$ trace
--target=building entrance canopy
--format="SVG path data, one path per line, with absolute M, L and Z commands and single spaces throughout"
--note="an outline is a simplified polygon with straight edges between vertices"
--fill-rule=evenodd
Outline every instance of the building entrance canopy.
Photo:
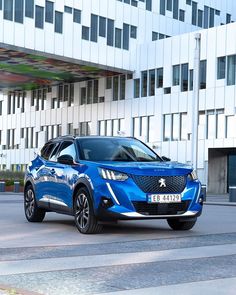
M 117 75 L 124 72 L 124 70 L 116 69 L 98 65 L 94 65 L 86 62 L 54 55 L 51 55 L 39 52 L 28 50 L 25 53 L 25 49 L 19 50 L 12 48 L 6 48 L 0 47 L 0 90 L 29 90 L 42 86 L 49 86 L 64 82 L 77 82 L 90 79 L 96 79 L 102 77 L 107 77 Z

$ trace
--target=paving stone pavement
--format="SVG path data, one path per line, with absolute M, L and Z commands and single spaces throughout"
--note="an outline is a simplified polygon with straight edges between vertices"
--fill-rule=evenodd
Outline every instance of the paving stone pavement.
M 22 199 L 16 196 L 9 198 L 5 196 L 0 202 L 0 295 L 32 295 L 36 293 L 46 295 L 83 295 L 87 294 L 126 295 L 167 295 L 193 295 L 201 293 L 201 295 L 236 295 L 236 229 L 235 225 L 236 207 L 205 206 L 204 213 L 195 229 L 189 232 L 179 233 L 170 230 L 165 223 L 158 221 L 144 221 L 132 223 L 132 226 L 126 226 L 125 222 L 116 226 L 110 225 L 101 235 L 81 235 L 74 228 L 70 218 L 64 217 L 54 221 L 57 215 L 48 215 L 47 220 L 41 224 L 30 224 L 25 221 L 22 209 Z M 1 285 L 11 286 L 7 289 L 1 291 Z M 20 288 L 20 290 L 8 291 L 12 289 Z

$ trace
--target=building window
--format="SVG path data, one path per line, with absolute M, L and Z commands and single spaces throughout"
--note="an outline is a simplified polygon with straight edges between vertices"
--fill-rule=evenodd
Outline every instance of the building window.
M 178 18 L 179 10 L 179 0 L 173 0 L 173 18 L 177 20 L 178 20 L 179 16 Z
M 174 65 L 173 68 L 173 78 L 172 85 L 175 86 L 179 85 L 180 83 L 180 65 Z
M 164 132 L 163 137 L 164 141 L 171 141 L 171 135 L 172 121 L 171 123 L 172 119 L 171 121 L 172 117 L 171 119 L 172 115 L 170 114 L 166 114 L 168 115 L 164 115 Z
M 117 101 L 119 96 L 119 76 L 115 76 L 117 77 L 113 77 L 113 101 Z
M 166 7 L 166 8 L 168 11 L 172 11 L 172 0 L 167 0 Z
M 98 28 L 98 16 L 93 14 L 91 16 L 91 31 L 90 40 L 94 42 L 97 42 Z
M 206 89 L 206 77 L 207 65 L 207 61 L 205 60 L 201 61 L 200 62 L 200 89 Z
M 235 79 L 236 63 L 236 55 L 232 55 L 227 57 L 227 85 L 235 85 Z
M 187 113 L 176 113 L 174 114 L 167 114 L 163 116 L 164 122 L 164 128 L 163 137 L 164 141 L 175 141 L 179 140 L 184 141 L 188 139 L 187 128 L 188 124 L 187 119 Z
M 141 74 L 141 95 L 142 97 L 146 97 L 147 95 L 147 71 L 143 71 Z
M 140 97 L 140 79 L 134 79 L 134 98 L 136 98 Z
M 163 68 L 158 68 L 157 71 L 157 88 L 162 88 L 163 86 Z
M 73 22 L 78 23 L 80 24 L 81 22 L 81 10 L 75 9 L 73 11 Z
M 111 77 L 107 77 L 106 80 L 106 89 L 111 89 L 112 87 L 112 78 Z
M 137 27 L 136 26 L 132 26 L 131 24 L 130 31 L 130 37 L 134 39 L 138 38 L 137 37 Z
M 226 137 L 229 138 L 233 138 L 235 137 L 235 133 L 236 117 L 234 116 L 227 116 L 226 119 Z
M 25 0 L 25 16 L 30 18 L 34 18 L 34 0 Z
M 221 110 L 217 110 L 216 113 L 216 138 L 223 139 L 221 138 L 225 138 L 225 118 L 224 111 L 223 109 Z
M 183 92 L 188 91 L 188 64 L 182 64 L 181 67 L 181 91 Z
M 89 40 L 89 27 L 83 26 L 82 27 L 82 39 L 85 40 Z
M 165 88 L 164 89 L 164 94 L 171 94 L 171 87 L 167 87 Z
M 172 117 L 172 140 L 174 141 L 178 141 L 180 137 L 180 114 L 173 114 Z
M 210 28 L 214 27 L 214 22 L 215 14 L 215 10 L 212 8 L 210 8 L 210 17 L 209 26 Z
M 146 0 L 146 10 L 151 11 L 152 11 L 152 0 Z
M 189 91 L 193 91 L 193 70 L 192 68 L 189 72 L 189 81 L 190 79 L 189 84 Z
M 149 96 L 154 96 L 155 94 L 155 70 L 153 69 L 154 70 L 149 70 Z
M 180 140 L 182 141 L 186 141 L 188 138 L 187 130 L 188 122 L 187 117 L 187 113 L 181 113 L 180 116 Z
M 128 50 L 129 50 L 129 34 L 130 36 L 129 29 L 129 25 L 128 25 L 124 23 L 123 26 L 123 49 Z
M 50 1 L 46 1 L 45 8 L 45 22 L 52 23 L 53 23 L 54 6 L 54 3 Z
M 165 15 L 165 1 L 167 0 L 160 0 L 160 13 L 161 15 Z
M 158 33 L 153 31 L 152 34 L 152 41 L 155 41 L 159 39 L 158 36 L 159 34 Z
M 138 5 L 138 4 L 137 0 L 131 0 L 131 5 L 135 7 L 139 6 Z
M 121 75 L 120 78 L 120 100 L 124 100 L 125 98 L 125 93 L 126 81 L 126 77 L 125 75 Z
M 208 28 L 209 26 L 209 7 L 208 6 L 204 6 L 204 28 Z
M 72 7 L 66 6 L 64 6 L 64 12 L 71 14 L 72 14 Z
M 93 99 L 93 81 L 88 81 L 87 84 L 87 99 L 86 103 L 89 104 L 91 104 Z
M 179 11 L 179 20 L 183 22 L 185 22 L 185 11 L 181 9 Z
M 99 19 L 99 36 L 104 37 L 106 37 L 106 18 L 100 16 Z
M 226 57 L 218 57 L 217 62 L 217 79 L 225 79 L 226 62 Z
M 207 112 L 207 125 L 206 132 L 207 130 L 206 138 L 209 139 L 215 139 L 216 137 L 216 127 L 215 112 L 212 110 L 208 111 Z
M 82 105 L 86 104 L 86 87 L 82 87 L 80 93 L 80 105 Z
M 107 45 L 109 46 L 113 46 L 114 44 L 114 20 L 108 19 L 107 20 Z
M 93 88 L 93 103 L 98 103 L 98 80 L 94 80 L 93 82 L 94 86 L 93 84 L 94 87 Z
M 12 21 L 13 19 L 13 0 L 4 0 L 4 19 Z
M 63 29 L 63 13 L 56 11 L 55 12 L 55 32 L 57 33 L 61 33 L 62 35 Z
M 228 14 L 227 12 L 226 17 L 226 24 L 231 23 L 231 14 Z
M 193 1 L 192 2 L 192 25 L 195 25 L 196 27 L 197 23 L 197 3 Z
M 202 10 L 198 10 L 198 25 L 199 27 L 203 27 L 203 11 Z
M 23 0 L 15 0 L 15 13 L 14 18 L 15 22 L 22 23 L 23 23 Z
M 115 28 L 115 47 L 120 48 L 121 48 L 121 42 L 122 34 L 122 30 L 117 28 Z
M 36 4 L 35 12 L 36 10 L 35 15 L 35 27 L 38 28 L 43 29 L 44 27 L 44 8 L 40 6 L 37 6 Z

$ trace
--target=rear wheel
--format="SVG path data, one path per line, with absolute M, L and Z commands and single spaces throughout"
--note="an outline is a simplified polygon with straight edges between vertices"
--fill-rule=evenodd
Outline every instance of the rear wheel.
M 193 219 L 189 220 L 171 219 L 167 219 L 167 221 L 170 227 L 174 230 L 188 230 L 192 229 L 195 224 L 197 220 L 198 219 L 191 220 Z
M 89 192 L 84 186 L 83 188 L 80 188 L 76 194 L 74 201 L 74 209 L 75 223 L 77 228 L 81 233 L 86 234 L 92 234 L 99 233 L 102 229 L 102 225 L 98 223 L 98 219 L 96 217 L 94 213 L 93 204 L 93 202 Z
M 46 213 L 44 209 L 38 207 L 36 201 L 35 194 L 32 186 L 30 185 L 26 187 L 24 194 L 24 207 L 26 219 L 30 222 L 42 222 L 45 216 L 45 212 Z

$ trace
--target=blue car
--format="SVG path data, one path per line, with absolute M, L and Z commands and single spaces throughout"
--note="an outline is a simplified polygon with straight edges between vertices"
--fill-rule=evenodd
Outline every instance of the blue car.
M 90 136 L 82 137 L 62 136 L 46 143 L 37 157 L 29 164 L 25 177 L 24 202 L 25 216 L 29 222 L 42 222 L 46 213 L 51 211 L 74 216 L 76 226 L 81 233 L 87 234 L 101 231 L 103 221 L 149 219 L 166 219 L 170 227 L 175 230 L 190 230 L 194 225 L 201 214 L 203 205 L 203 198 L 201 194 L 201 185 L 194 170 L 190 167 L 176 162 L 165 161 L 146 145 L 135 138 Z

